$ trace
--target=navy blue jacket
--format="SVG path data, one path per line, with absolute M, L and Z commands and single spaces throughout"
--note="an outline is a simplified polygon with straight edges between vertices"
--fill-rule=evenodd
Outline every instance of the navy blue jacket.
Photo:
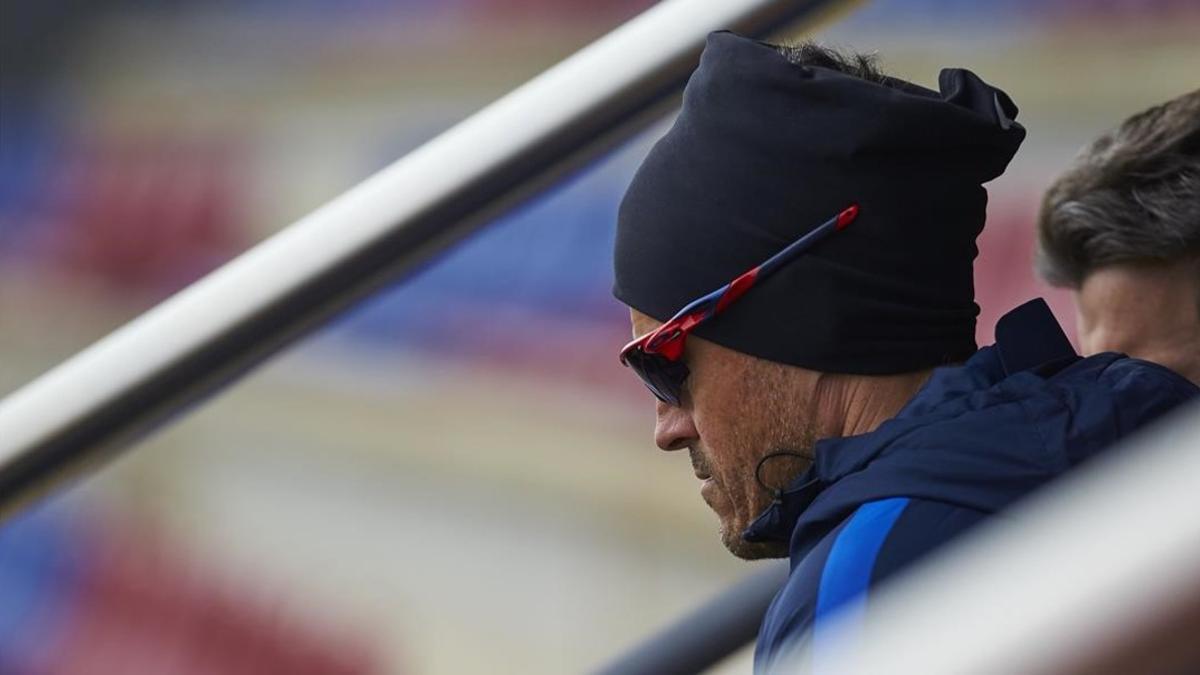
M 755 673 L 769 672 L 782 653 L 811 646 L 804 672 L 821 672 L 824 618 L 836 609 L 865 613 L 869 590 L 879 582 L 1183 402 L 1200 395 L 1196 386 L 1167 368 L 1114 353 L 1078 358 L 1043 302 L 1038 299 L 1007 314 L 997 326 L 997 345 L 981 349 L 964 366 L 939 369 L 897 416 L 866 435 L 818 441 L 815 461 L 745 533 L 747 540 L 790 541 L 791 576 L 768 609 L 759 634 L 755 658 Z

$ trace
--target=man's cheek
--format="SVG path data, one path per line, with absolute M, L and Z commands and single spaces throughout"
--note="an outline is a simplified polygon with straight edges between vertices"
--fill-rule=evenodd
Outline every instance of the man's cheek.
M 701 496 L 711 509 L 723 520 L 731 517 L 733 512 L 731 500 L 725 485 L 716 480 L 711 479 L 705 481 L 702 485 L 700 489 Z

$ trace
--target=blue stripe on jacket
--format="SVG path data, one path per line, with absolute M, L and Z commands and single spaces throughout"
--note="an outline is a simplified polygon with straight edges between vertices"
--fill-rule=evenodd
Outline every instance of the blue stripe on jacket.
M 837 614 L 844 629 L 853 630 L 856 625 L 861 624 L 866 608 L 867 591 L 871 584 L 873 570 L 879 552 L 897 520 L 908 505 L 910 499 L 897 497 L 868 503 L 859 508 L 838 535 L 825 562 L 818 590 L 813 629 L 814 639 L 813 646 L 814 672 L 820 673 L 828 669 L 823 665 L 830 654 L 830 627 L 837 624 L 828 620 L 831 615 Z

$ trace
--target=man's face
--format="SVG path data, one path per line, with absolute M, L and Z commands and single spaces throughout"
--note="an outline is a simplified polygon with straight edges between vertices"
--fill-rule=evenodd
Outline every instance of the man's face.
M 1108 351 L 1115 351 L 1164 365 L 1195 381 L 1200 381 L 1200 282 L 1197 261 L 1185 261 L 1177 263 L 1159 263 L 1148 265 L 1115 265 L 1097 269 L 1087 276 L 1076 294 L 1080 346 L 1085 355 Z
M 761 474 L 764 482 L 773 489 L 783 487 L 810 464 L 815 437 L 812 400 L 820 374 L 795 367 L 772 363 L 693 336 L 688 339 L 684 358 L 690 370 L 680 407 L 657 402 L 655 442 L 663 450 L 687 450 L 697 477 L 702 480 L 700 495 L 718 515 L 722 542 L 733 554 L 746 559 L 786 556 L 786 547 L 746 543 L 740 536 L 747 526 L 769 506 L 774 494 L 757 483 L 754 473 L 760 459 L 769 453 L 783 451 L 798 453 L 804 457 L 774 457 L 766 461 Z M 631 309 L 634 336 L 644 335 L 660 325 L 656 320 Z

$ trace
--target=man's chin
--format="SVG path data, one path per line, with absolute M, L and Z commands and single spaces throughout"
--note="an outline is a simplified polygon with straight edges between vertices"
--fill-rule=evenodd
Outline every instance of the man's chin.
M 740 529 L 732 532 L 731 528 L 722 527 L 721 532 L 722 544 L 735 556 L 744 560 L 756 560 L 788 557 L 789 553 L 787 545 L 781 542 L 749 542 L 742 538 Z

